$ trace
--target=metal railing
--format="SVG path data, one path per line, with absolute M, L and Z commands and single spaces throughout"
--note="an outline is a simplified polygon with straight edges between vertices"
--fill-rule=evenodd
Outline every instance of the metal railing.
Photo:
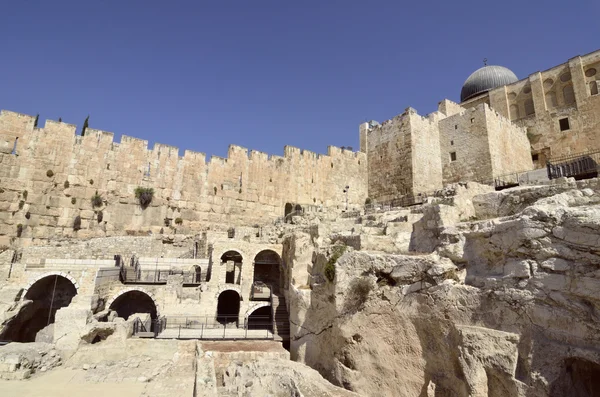
M 166 270 L 144 270 L 134 267 L 128 267 L 122 266 L 120 272 L 120 280 L 124 283 L 160 284 L 165 284 L 169 276 L 178 275 L 182 276 L 183 280 L 183 284 L 199 284 L 205 281 L 202 273 L 200 270 L 196 271 L 186 271 L 174 269 Z
M 600 151 L 590 151 L 581 153 L 551 158 L 547 163 L 547 171 L 549 179 L 554 179 L 562 177 L 572 177 L 577 180 L 597 177 L 600 171 Z
M 241 324 L 238 316 L 182 316 L 164 317 L 164 316 L 152 322 L 152 328 L 155 338 L 180 339 L 208 339 L 212 340 L 227 339 L 275 339 L 274 331 L 275 323 L 270 316 L 250 316 Z M 142 326 L 138 324 L 136 329 L 137 320 L 134 324 L 134 334 L 144 332 Z

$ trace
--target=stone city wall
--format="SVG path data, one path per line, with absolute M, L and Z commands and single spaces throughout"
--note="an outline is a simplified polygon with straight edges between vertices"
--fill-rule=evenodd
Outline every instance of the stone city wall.
M 367 195 L 367 172 L 366 155 L 332 147 L 328 147 L 328 155 L 322 155 L 286 146 L 283 158 L 231 145 L 227 158 L 212 157 L 208 162 L 205 154 L 187 151 L 180 157 L 178 148 L 160 144 L 149 150 L 147 141 L 123 136 L 120 143 L 113 142 L 113 133 L 88 128 L 84 136 L 77 136 L 75 125 L 47 120 L 43 128 L 34 127 L 34 117 L 2 110 L 0 114 L 0 236 L 15 237 L 20 232 L 23 242 L 60 236 L 82 238 L 153 232 L 194 232 L 211 228 L 225 230 L 228 226 L 265 224 L 283 215 L 286 202 L 342 208 L 346 199 L 344 187 L 349 185 L 348 200 L 351 205 L 363 205 Z M 149 207 L 143 210 L 135 196 L 136 187 L 154 188 L 154 197 Z M 97 191 L 104 203 L 98 207 L 92 207 L 91 198 Z M 73 231 L 74 218 L 81 216 L 81 231 Z

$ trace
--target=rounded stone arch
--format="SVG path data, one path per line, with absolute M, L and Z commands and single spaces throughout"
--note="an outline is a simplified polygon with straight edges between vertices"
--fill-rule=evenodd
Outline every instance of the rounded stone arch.
M 248 317 L 255 311 L 263 307 L 270 307 L 272 303 L 268 302 L 258 302 L 249 307 L 246 311 L 244 315 L 244 319 L 247 320 Z
M 219 323 L 225 324 L 234 322 L 238 325 L 242 298 L 240 293 L 237 289 L 231 288 L 225 288 L 219 293 L 217 300 L 216 318 Z
M 255 254 L 253 261 L 253 283 L 260 282 L 274 287 L 274 292 L 278 293 L 281 287 L 284 285 L 282 280 L 285 272 L 286 272 L 281 255 L 276 249 L 270 248 L 263 248 Z
M 24 300 L 28 292 L 33 285 L 37 282 L 47 277 L 52 276 L 59 276 L 65 278 L 71 282 L 75 288 L 78 294 L 80 288 L 79 284 L 70 274 L 62 272 L 49 272 L 42 275 L 36 277 L 30 282 L 27 285 L 23 290 L 23 292 L 21 295 L 21 300 Z
M 229 290 L 237 292 L 240 297 L 240 300 L 242 300 L 241 296 L 242 298 L 241 286 L 229 285 L 223 286 L 225 285 L 221 285 L 218 289 L 216 294 L 215 295 L 215 300 L 218 300 L 219 296 L 224 292 Z
M 247 263 L 247 257 L 243 251 L 239 249 L 233 248 L 232 250 L 229 246 L 229 249 L 225 249 L 223 253 L 219 257 L 219 265 L 222 265 L 227 262 L 234 262 L 233 266 L 231 266 L 231 263 L 227 264 L 227 268 L 225 274 L 225 280 L 220 281 L 230 284 L 241 284 L 241 274 L 245 263 Z
M 125 294 L 129 292 L 137 291 L 146 295 L 152 300 L 156 309 L 156 313 L 157 317 L 160 317 L 160 307 L 155 298 L 154 294 L 140 287 L 128 287 L 121 290 L 111 298 L 110 298 L 105 307 L 110 308 L 116 299 Z

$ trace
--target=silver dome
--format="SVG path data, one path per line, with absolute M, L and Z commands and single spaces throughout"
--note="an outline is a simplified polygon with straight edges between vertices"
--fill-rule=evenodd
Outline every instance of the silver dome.
M 465 101 L 489 90 L 519 81 L 517 77 L 510 69 L 502 66 L 492 65 L 487 65 L 472 73 L 463 84 L 461 92 L 461 102 Z

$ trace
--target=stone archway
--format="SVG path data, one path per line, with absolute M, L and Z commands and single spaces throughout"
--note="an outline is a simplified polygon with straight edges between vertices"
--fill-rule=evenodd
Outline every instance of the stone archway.
M 217 321 L 223 324 L 234 323 L 238 324 L 241 297 L 237 290 L 230 289 L 226 289 L 219 294 L 217 301 Z
M 159 306 L 151 293 L 139 287 L 132 287 L 120 291 L 107 302 L 107 307 L 117 312 L 118 316 L 127 319 L 131 314 L 138 313 L 149 313 L 153 320 L 157 319 L 160 315 Z
M 248 329 L 264 329 L 272 331 L 273 327 L 273 319 L 271 305 L 267 306 L 262 306 L 256 307 L 253 311 L 249 313 L 246 319 L 246 324 Z
M 227 250 L 220 258 L 221 262 L 221 266 L 225 266 L 225 278 L 224 282 L 230 284 L 241 284 L 241 277 L 243 262 L 243 257 L 238 251 L 234 250 Z
M 61 308 L 68 307 L 78 292 L 78 286 L 73 278 L 67 274 L 61 273 L 49 273 L 38 277 L 25 288 L 22 297 L 23 306 L 18 313 L 8 324 L 0 336 L 0 339 L 18 342 L 33 342 L 37 340 L 51 342 L 53 337 L 53 330 L 51 326 L 55 321 L 56 312 Z
M 70 274 L 62 272 L 49 272 L 42 275 L 36 277 L 31 281 L 27 285 L 23 290 L 22 299 L 26 296 L 29 290 L 34 284 L 43 279 L 47 277 L 54 276 L 59 276 L 68 279 L 73 285 L 78 292 L 79 290 L 79 284 Z
M 266 249 L 259 252 L 254 258 L 253 283 L 262 283 L 272 287 L 274 293 L 279 293 L 282 284 L 281 263 L 281 258 L 278 253 L 270 249 Z

